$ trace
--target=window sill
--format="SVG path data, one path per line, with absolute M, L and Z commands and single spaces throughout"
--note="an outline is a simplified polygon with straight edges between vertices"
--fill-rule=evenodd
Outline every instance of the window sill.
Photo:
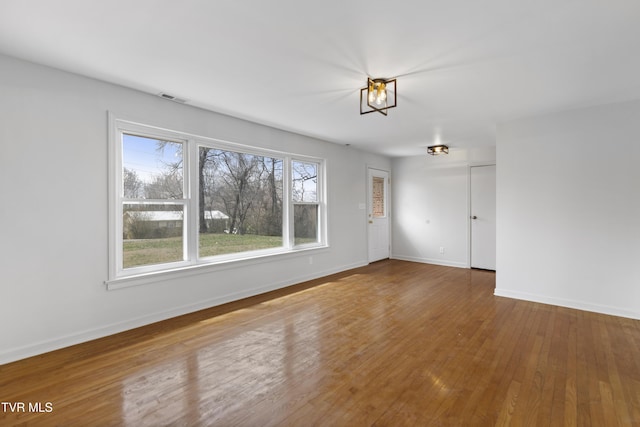
M 311 253 L 319 253 L 328 251 L 328 245 L 315 245 L 311 247 L 302 247 L 283 252 L 261 255 L 252 255 L 245 258 L 238 258 L 222 260 L 204 261 L 198 264 L 158 271 L 125 276 L 105 281 L 106 289 L 110 291 L 130 287 L 144 285 L 169 280 L 204 274 L 231 269 L 243 268 L 248 266 L 271 262 L 275 260 L 285 260 L 289 258 L 295 258 L 308 255 Z

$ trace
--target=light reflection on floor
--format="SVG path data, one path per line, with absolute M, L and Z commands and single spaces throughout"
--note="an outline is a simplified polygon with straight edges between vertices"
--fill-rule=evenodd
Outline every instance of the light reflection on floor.
M 298 372 L 318 365 L 320 359 L 319 312 L 310 310 L 284 319 L 274 320 L 238 334 L 217 339 L 193 352 L 187 359 L 173 360 L 151 369 L 138 371 L 123 381 L 122 388 L 122 412 L 125 425 L 130 426 L 165 424 L 188 418 L 214 420 L 220 416 L 247 408 L 247 401 L 262 401 L 269 396 L 277 396 L 287 392 L 286 382 L 295 381 Z M 234 317 L 236 321 L 243 322 L 243 316 L 252 316 L 252 309 L 248 308 L 203 321 L 216 328 L 216 319 Z M 171 395 L 158 394 L 158 390 L 189 390 L 186 394 Z

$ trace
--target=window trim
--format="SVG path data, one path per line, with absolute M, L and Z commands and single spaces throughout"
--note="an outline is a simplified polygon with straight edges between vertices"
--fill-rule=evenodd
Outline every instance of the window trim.
M 148 283 L 185 274 L 196 274 L 221 268 L 233 268 L 264 262 L 268 258 L 327 248 L 326 159 L 251 146 L 162 128 L 121 118 L 109 112 L 108 151 L 109 183 L 108 193 L 109 201 L 109 248 L 107 289 L 114 289 Z M 283 160 L 283 243 L 281 247 L 204 257 L 199 256 L 198 207 L 198 154 L 200 146 L 261 156 L 275 157 Z M 168 201 L 182 205 L 184 210 L 183 228 L 184 250 L 184 261 L 123 268 L 123 205 L 126 201 L 121 191 L 123 183 L 122 170 L 122 137 L 123 133 L 158 139 L 164 139 L 183 143 L 183 198 Z M 292 165 L 293 160 L 318 164 L 317 201 L 311 204 L 318 204 L 318 241 L 295 246 L 293 228 Z M 142 199 L 147 203 L 156 199 Z
M 289 210 L 292 216 L 296 205 L 309 205 L 318 207 L 317 220 L 318 238 L 317 242 L 312 242 L 295 245 L 295 240 L 294 219 L 289 222 L 289 229 L 291 245 L 302 248 L 309 247 L 313 247 L 325 241 L 326 236 L 322 236 L 323 230 L 326 230 L 326 214 L 324 213 L 326 196 L 325 189 L 326 185 L 325 176 L 325 163 L 316 161 L 318 159 L 313 159 L 308 157 L 292 156 L 289 162 L 290 168 L 293 162 L 314 163 L 317 165 L 316 200 L 315 202 L 301 201 L 294 201 L 292 194 L 289 201 Z M 292 171 L 288 171 L 290 176 L 289 182 L 292 186 Z M 292 189 L 289 190 L 291 195 Z

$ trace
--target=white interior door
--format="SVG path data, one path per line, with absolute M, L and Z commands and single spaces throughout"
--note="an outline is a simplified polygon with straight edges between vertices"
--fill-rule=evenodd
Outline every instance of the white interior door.
M 368 261 L 372 262 L 388 258 L 390 253 L 389 248 L 389 216 L 388 195 L 389 179 L 388 172 L 380 170 L 369 168 L 368 175 Z
M 496 270 L 496 165 L 488 166 L 475 166 L 470 168 L 471 200 L 471 267 L 492 270 Z

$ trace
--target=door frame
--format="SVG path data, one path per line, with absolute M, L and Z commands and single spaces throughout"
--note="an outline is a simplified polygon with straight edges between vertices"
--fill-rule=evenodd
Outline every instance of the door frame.
M 472 197 L 471 174 L 471 167 L 496 166 L 496 176 L 497 174 L 497 161 L 491 161 L 489 162 L 485 162 L 469 163 L 467 167 L 467 176 L 468 180 L 467 185 L 468 190 L 467 207 L 467 236 L 468 252 L 467 263 L 466 267 L 471 270 L 472 258 L 472 236 L 471 232 L 472 226 L 472 210 L 471 201 Z
M 373 209 L 373 204 L 369 179 L 370 173 L 371 170 L 383 172 L 387 174 L 386 197 L 387 226 L 388 244 L 388 250 L 389 260 L 392 256 L 391 247 L 392 236 L 391 231 L 391 173 L 389 170 L 379 167 L 367 164 L 365 169 L 366 213 L 365 212 L 366 237 L 367 263 L 375 262 L 370 259 L 369 247 L 371 239 L 370 232 L 371 228 L 369 226 L 369 215 Z

